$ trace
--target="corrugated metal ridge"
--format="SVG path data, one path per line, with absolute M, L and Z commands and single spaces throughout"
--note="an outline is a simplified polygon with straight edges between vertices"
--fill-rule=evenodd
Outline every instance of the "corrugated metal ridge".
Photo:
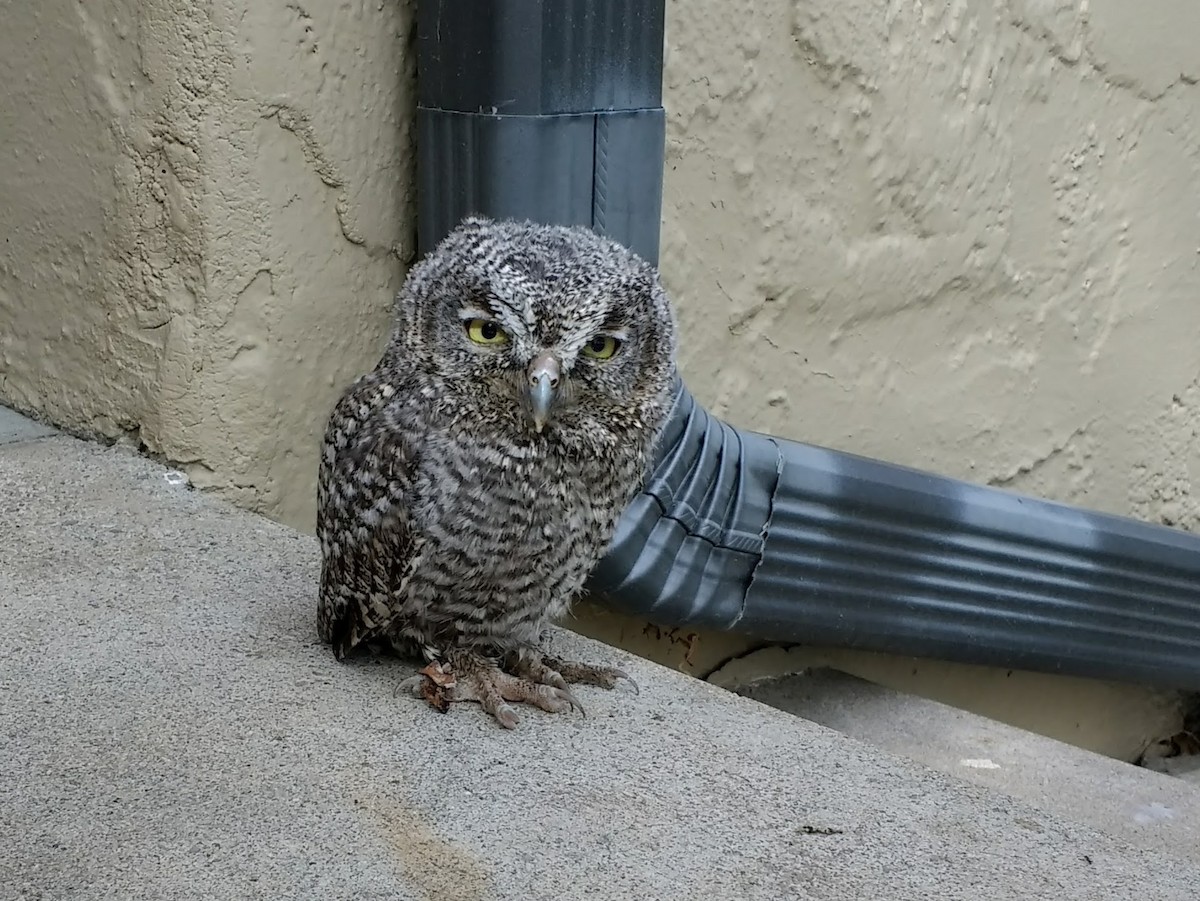
M 656 463 L 643 488 L 625 512 L 614 541 L 589 580 L 589 590 L 604 594 L 610 605 L 667 624 L 687 624 L 727 630 L 741 618 L 745 591 L 761 559 L 764 544 L 762 530 L 769 511 L 778 459 L 774 446 L 756 436 L 743 436 L 705 411 L 677 380 L 677 391 L 672 411 L 661 440 Z M 745 441 L 753 443 L 755 450 L 748 450 Z
M 418 104 L 426 108 L 472 113 L 492 112 L 507 115 L 539 115 L 656 108 L 661 107 L 664 3 L 644 0 L 422 0 L 417 4 Z
M 592 587 L 611 590 L 610 603 L 665 625 L 732 629 L 766 639 L 845 647 L 1200 690 L 1200 537 L 1169 528 L 1019 495 L 857 456 L 735 429 L 702 410 L 682 385 L 654 472 L 627 514 Z M 771 470 L 775 454 L 783 468 Z
M 1027 497 L 818 448 L 781 441 L 786 463 L 760 568 L 746 598 L 744 628 L 774 627 L 782 615 L 793 623 L 788 636 L 794 640 L 1200 689 L 1200 538 L 1174 529 Z

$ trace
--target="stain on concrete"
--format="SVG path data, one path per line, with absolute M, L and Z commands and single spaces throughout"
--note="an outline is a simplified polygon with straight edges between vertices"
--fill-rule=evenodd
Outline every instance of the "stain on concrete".
M 427 820 L 424 814 L 407 802 L 396 792 L 390 796 L 356 799 L 354 803 L 368 811 L 379 827 L 388 845 L 395 851 L 405 879 L 422 890 L 429 901 L 482 901 L 496 896 L 489 875 L 483 864 L 468 851 L 446 839 Z

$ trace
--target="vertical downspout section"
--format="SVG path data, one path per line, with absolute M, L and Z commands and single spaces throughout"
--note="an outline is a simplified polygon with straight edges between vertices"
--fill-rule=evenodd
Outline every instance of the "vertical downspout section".
M 653 264 L 658 261 L 665 131 L 662 91 L 664 0 L 418 0 L 418 250 L 423 256 L 464 217 L 471 214 L 589 227 L 625 245 Z

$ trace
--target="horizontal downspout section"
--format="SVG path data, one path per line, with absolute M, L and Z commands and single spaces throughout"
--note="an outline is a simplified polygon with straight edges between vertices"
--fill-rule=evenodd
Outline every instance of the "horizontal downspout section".
M 1200 691 L 1200 537 L 1182 531 L 1020 495 L 836 451 L 739 430 L 710 415 L 681 384 L 653 473 L 626 513 L 610 551 L 593 575 L 591 586 L 616 608 L 668 625 L 734 631 L 777 641 L 834 646 Z

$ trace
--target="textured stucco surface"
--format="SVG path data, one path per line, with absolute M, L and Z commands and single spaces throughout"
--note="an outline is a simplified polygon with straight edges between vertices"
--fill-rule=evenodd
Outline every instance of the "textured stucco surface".
M 867 0 L 669 0 L 665 100 L 669 115 L 662 267 L 681 314 L 684 375 L 696 396 L 736 424 L 982 482 L 1189 528 L 1200 526 L 1200 154 L 1200 6 L 1190 0 L 964 0 L 878 3 Z M 0 42 L 0 211 L 0 400 L 77 431 L 129 440 L 179 465 L 195 483 L 292 525 L 311 527 L 318 433 L 338 391 L 374 361 L 386 335 L 388 306 L 413 249 L 411 2 L 298 3 L 281 0 L 47 0 L 6 7 Z M 1101 731 L 1044 722 L 1043 732 L 1116 754 L 1160 725 L 1139 720 L 1117 738 L 1105 732 L 1116 709 L 1161 716 L 1160 697 L 1131 689 L 1088 686 L 1075 714 Z M 919 684 L 944 700 L 960 686 L 972 705 L 1025 725 L 1048 678 L 1015 693 L 1008 675 L 925 667 Z M 703 636 L 707 668 L 685 661 L 679 637 L 584 613 L 575 625 L 702 674 L 753 646 L 729 636 Z M 832 664 L 916 690 L 904 660 L 859 659 Z
M 6 6 L 0 44 L 0 131 L 5 162 L 0 177 L 5 240 L 0 258 L 0 399 L 74 430 L 131 440 L 181 465 L 197 485 L 218 489 L 243 505 L 294 523 L 310 519 L 320 419 L 340 389 L 376 357 L 386 331 L 388 310 L 413 234 L 410 126 L 413 89 L 408 8 L 394 3 L 307 4 L 276 0 L 48 1 Z
M 693 392 L 736 423 L 951 475 L 1192 528 L 1200 524 L 1200 443 L 1192 439 L 1200 420 L 1200 65 L 1200 6 L 1188 0 L 1122 0 L 928 2 L 695 0 L 670 4 L 666 100 L 670 108 L 663 259 L 684 326 L 684 369 Z

